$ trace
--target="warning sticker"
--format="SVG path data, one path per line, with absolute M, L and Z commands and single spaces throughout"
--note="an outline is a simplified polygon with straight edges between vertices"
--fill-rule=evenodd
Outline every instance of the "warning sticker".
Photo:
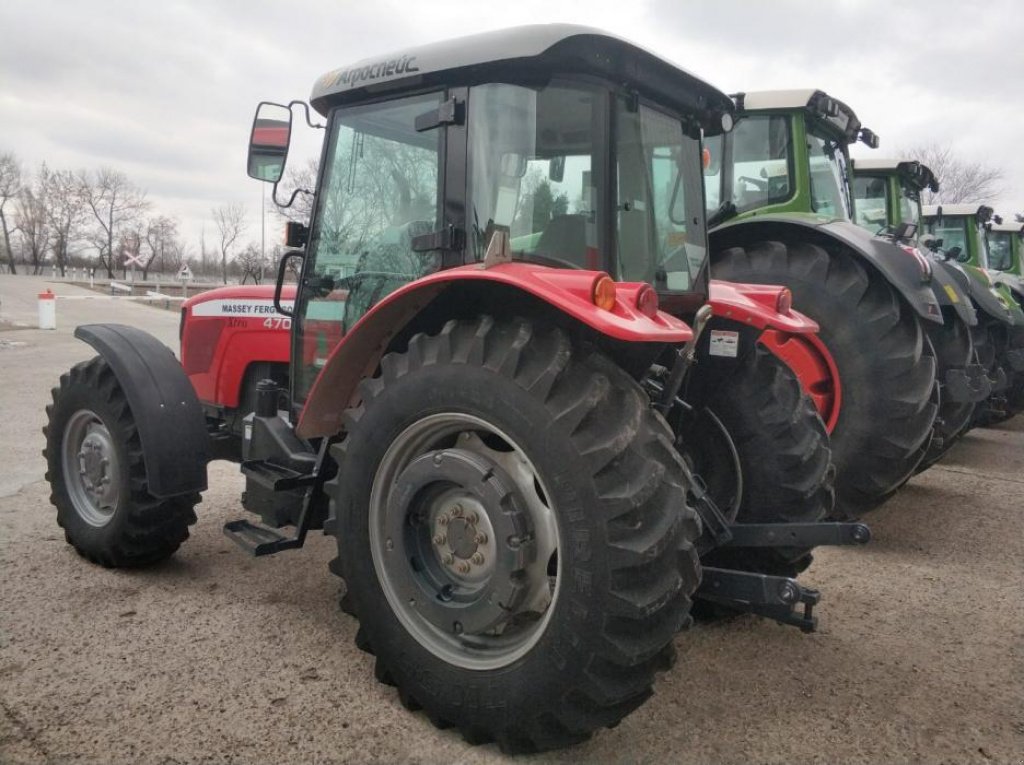
M 710 331 L 710 338 L 709 355 L 714 356 L 729 357 L 734 358 L 738 356 L 739 333 L 735 331 L 717 330 Z

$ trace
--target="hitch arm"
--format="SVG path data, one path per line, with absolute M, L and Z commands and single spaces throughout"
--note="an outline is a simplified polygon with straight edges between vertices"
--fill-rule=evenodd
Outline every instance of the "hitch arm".
M 782 624 L 795 626 L 804 632 L 814 632 L 817 627 L 817 617 L 813 616 L 813 608 L 820 600 L 820 593 L 816 590 L 802 586 L 794 579 L 729 569 L 705 567 L 701 584 L 694 596 L 718 604 L 736 611 L 755 614 L 772 619 Z M 802 604 L 804 609 L 801 614 L 794 609 Z
M 825 522 L 807 523 L 734 524 L 729 527 L 731 539 L 717 545 L 723 547 L 815 547 L 823 545 L 865 545 L 871 538 L 870 528 L 862 523 Z

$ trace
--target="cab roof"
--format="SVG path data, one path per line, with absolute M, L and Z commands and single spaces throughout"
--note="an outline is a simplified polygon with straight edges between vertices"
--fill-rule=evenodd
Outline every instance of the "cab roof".
M 915 160 L 903 160 L 883 158 L 879 159 L 872 158 L 866 159 L 854 158 L 852 162 L 853 172 L 895 172 L 915 186 L 919 190 L 929 188 L 933 193 L 939 191 L 939 183 L 931 169 L 927 166 Z
M 516 27 L 438 42 L 365 59 L 322 75 L 313 86 L 311 105 L 324 116 L 332 107 L 374 100 L 385 94 L 441 86 L 473 85 L 488 82 L 536 83 L 541 85 L 554 74 L 587 74 L 606 77 L 681 112 L 693 113 L 711 135 L 722 131 L 722 115 L 734 111 L 730 97 L 697 76 L 624 39 L 593 28 L 566 24 L 542 24 Z
M 855 142 L 860 135 L 862 125 L 853 110 L 843 102 L 818 89 L 797 89 L 742 92 L 733 94 L 733 98 L 739 111 L 743 113 L 783 110 L 805 110 L 825 124 L 845 135 L 849 143 Z
M 1016 233 L 1024 239 L 1024 223 L 1018 222 L 1009 222 L 1000 224 L 993 223 L 990 229 L 993 232 L 1001 232 Z
M 926 205 L 922 209 L 922 213 L 924 217 L 937 217 L 939 207 L 941 207 L 943 217 L 950 216 L 979 217 L 982 221 L 986 221 L 991 217 L 993 210 L 990 206 L 976 203 L 962 203 L 958 204 Z

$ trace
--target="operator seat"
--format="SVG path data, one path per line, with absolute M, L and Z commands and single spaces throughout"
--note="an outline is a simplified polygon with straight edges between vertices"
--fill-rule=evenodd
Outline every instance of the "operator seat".
M 536 254 L 558 259 L 572 263 L 582 269 L 592 269 L 598 267 L 596 263 L 588 262 L 586 228 L 588 221 L 587 216 L 580 214 L 557 215 L 551 219 L 540 236 L 535 250 Z

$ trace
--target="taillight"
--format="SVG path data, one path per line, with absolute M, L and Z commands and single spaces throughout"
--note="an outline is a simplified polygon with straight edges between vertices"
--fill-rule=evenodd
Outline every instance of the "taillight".
M 789 314 L 792 308 L 792 292 L 787 288 L 783 288 L 778 295 L 776 303 L 776 311 L 781 314 Z
M 592 288 L 592 302 L 599 308 L 610 311 L 614 307 L 616 296 L 616 289 L 614 281 L 606 274 L 598 277 L 595 281 Z
M 659 308 L 659 299 L 656 291 L 649 285 L 644 285 L 638 292 L 636 300 L 636 307 L 640 313 L 652 318 L 656 316 Z

